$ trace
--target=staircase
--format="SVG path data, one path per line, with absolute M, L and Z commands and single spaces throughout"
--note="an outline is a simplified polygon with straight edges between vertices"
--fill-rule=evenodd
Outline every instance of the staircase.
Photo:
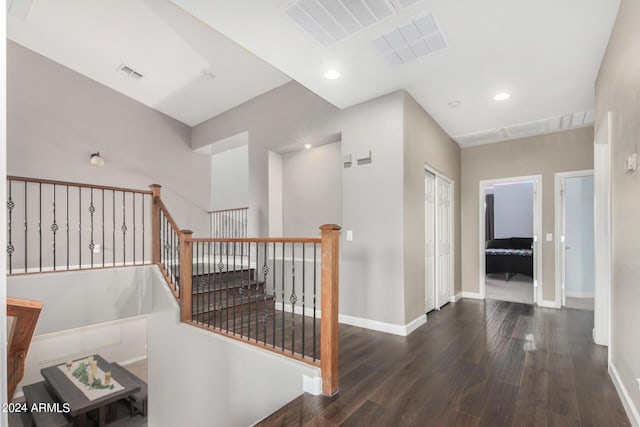
M 275 297 L 265 292 L 265 282 L 256 279 L 256 270 L 248 268 L 233 271 L 196 275 L 192 276 L 192 309 L 193 321 L 209 325 L 214 328 L 225 328 L 232 332 L 247 336 L 251 336 L 251 325 L 260 322 L 264 323 L 274 316 L 275 310 Z

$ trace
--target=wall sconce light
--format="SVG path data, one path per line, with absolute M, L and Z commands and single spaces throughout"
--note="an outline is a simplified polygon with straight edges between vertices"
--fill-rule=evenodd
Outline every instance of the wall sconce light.
M 90 164 L 93 166 L 100 166 L 100 167 L 104 166 L 104 161 L 103 157 L 101 157 L 99 152 L 97 152 L 90 155 Z

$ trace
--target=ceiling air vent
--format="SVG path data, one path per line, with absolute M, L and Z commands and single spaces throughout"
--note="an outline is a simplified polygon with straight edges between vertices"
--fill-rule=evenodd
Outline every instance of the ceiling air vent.
M 390 32 L 384 34 L 374 41 L 374 44 L 381 54 L 393 65 L 397 65 L 408 62 L 436 51 L 446 49 L 448 45 L 432 14 L 428 14 L 417 18 L 405 25 L 401 26 Z
M 118 69 L 119 71 L 123 73 L 128 77 L 130 77 L 139 80 L 143 77 L 143 75 L 128 66 L 121 64 L 121 65 Z
M 297 0 L 285 9 L 285 13 L 301 28 L 311 37 L 323 45 L 327 46 L 342 40 L 391 16 L 396 15 L 406 7 L 410 6 L 423 0 Z

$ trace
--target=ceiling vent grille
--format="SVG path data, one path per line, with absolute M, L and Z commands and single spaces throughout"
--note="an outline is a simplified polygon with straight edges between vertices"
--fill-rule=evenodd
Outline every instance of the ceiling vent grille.
M 397 28 L 393 31 L 384 34 L 374 41 L 374 44 L 381 54 L 383 54 L 390 64 L 397 65 L 408 62 L 436 51 L 446 49 L 448 45 L 434 17 L 430 14 L 415 19 L 403 26 Z
M 285 9 L 285 13 L 310 36 L 324 46 L 328 46 L 345 39 L 354 34 L 400 12 L 405 8 L 421 2 L 423 0 L 297 0 Z
M 123 73 L 128 77 L 130 77 L 139 80 L 143 77 L 143 75 L 126 65 L 122 64 L 121 65 L 118 69 L 119 71 Z
M 484 144 L 537 135 L 553 132 L 561 130 L 588 126 L 594 123 L 594 111 L 588 111 L 586 112 L 572 113 L 541 120 L 518 124 L 498 129 L 494 129 L 475 133 L 457 136 L 453 139 L 461 146 L 470 146 Z

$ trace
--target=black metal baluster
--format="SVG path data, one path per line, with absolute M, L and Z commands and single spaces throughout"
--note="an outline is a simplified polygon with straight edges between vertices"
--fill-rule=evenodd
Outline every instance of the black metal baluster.
M 273 291 L 274 305 L 277 297 L 276 286 L 277 282 L 276 277 L 277 270 L 276 269 L 276 244 L 277 243 L 273 242 L 273 259 L 272 264 L 273 270 L 272 287 Z M 276 342 L 276 327 L 277 319 L 275 311 L 275 306 L 274 306 L 273 321 L 273 325 L 272 348 L 275 348 Z
M 56 222 L 56 186 L 57 185 L 53 184 L 53 222 L 51 226 L 51 230 L 53 233 L 53 270 L 56 271 L 56 234 L 58 230 L 58 226 Z
M 161 209 L 160 212 L 160 228 L 159 232 L 160 236 L 159 235 L 160 245 L 160 265 L 161 269 L 163 268 L 166 270 L 168 270 L 166 263 L 165 254 L 165 250 L 164 243 L 165 245 L 164 236 L 164 213 Z
M 142 246 L 142 260 L 143 264 L 146 264 L 145 253 L 145 243 L 146 245 L 145 236 L 145 208 L 144 210 L 145 202 L 145 194 L 141 194 L 141 213 L 142 217 L 141 222 Z
M 302 309 L 302 336 L 301 341 L 302 345 L 302 349 L 301 353 L 304 358 L 305 354 L 305 265 L 306 261 L 305 256 L 305 244 L 303 241 L 302 246 L 302 282 L 301 287 Z
M 94 216 L 95 208 L 93 204 L 93 187 L 90 190 L 90 205 L 88 209 L 90 216 L 90 242 L 89 246 L 90 254 L 90 262 L 91 268 L 93 268 L 94 260 L 94 250 L 95 246 L 94 241 Z
M 69 187 L 67 184 L 66 189 L 66 264 L 67 270 L 69 270 L 70 264 L 70 253 L 69 228 Z M 25 238 L 26 236 L 26 221 L 25 223 Z M 25 197 L 26 195 L 26 184 L 25 186 Z M 25 212 L 26 210 L 26 203 L 25 205 Z M 26 220 L 26 214 L 25 216 L 25 222 Z M 25 255 L 26 258 L 26 252 Z
M 251 286 L 250 281 L 247 282 L 248 300 L 248 318 L 247 322 L 248 326 L 247 336 L 250 340 L 251 324 Z M 241 256 L 241 280 L 243 275 L 244 261 L 244 257 Z M 245 243 L 241 243 L 241 248 L 244 249 L 245 247 Z M 250 255 L 251 254 L 247 253 L 247 259 L 250 259 Z M 248 262 L 247 267 L 248 272 L 250 264 Z M 248 253 L 251 247 L 247 247 L 247 251 Z
M 180 248 L 180 243 L 181 245 L 180 239 L 178 235 L 175 236 L 175 240 L 176 246 L 175 244 L 174 250 L 176 255 L 175 259 L 177 260 L 177 270 L 175 270 L 174 274 L 176 278 L 175 280 L 176 286 L 178 290 L 178 295 L 180 298 L 181 292 L 181 282 L 180 271 L 181 267 Z
M 242 276 L 242 271 L 243 253 L 244 247 L 241 243 L 240 248 L 241 269 L 238 274 L 237 267 L 237 259 L 234 255 L 234 273 L 240 276 L 240 281 L 239 279 L 240 286 L 239 290 L 241 299 L 240 303 L 241 327 L 241 337 L 244 332 L 244 305 L 243 301 L 244 291 L 244 285 L 242 281 L 243 277 Z M 238 243 L 234 243 L 234 245 L 236 244 Z
M 219 262 L 217 268 L 218 273 L 219 281 L 221 281 L 217 286 L 222 290 L 222 280 L 225 284 L 225 288 L 226 302 L 228 307 L 228 277 L 223 276 L 222 272 L 224 267 L 223 258 L 223 242 L 218 242 L 219 250 Z M 218 304 L 219 312 L 219 329 L 222 330 L 222 326 L 223 320 L 222 315 L 222 311 L 224 308 L 222 302 L 222 295 L 220 295 Z M 226 310 L 227 316 L 226 314 L 227 319 L 226 324 L 226 329 L 228 332 L 228 310 Z M 228 243 L 225 243 L 225 246 L 228 246 Z M 228 252 L 225 248 L 225 254 Z
M 315 361 L 317 357 L 316 356 L 316 298 L 316 282 L 317 272 L 316 268 L 317 262 L 317 255 L 316 251 L 317 247 L 317 243 L 314 243 L 313 263 L 314 267 L 313 280 L 313 361 Z
M 268 260 L 268 246 L 266 241 L 264 244 L 264 255 L 263 253 L 264 262 L 262 270 L 263 274 L 263 299 L 264 307 L 262 320 L 263 324 L 263 328 L 264 336 L 263 343 L 266 347 L 267 343 L 267 323 L 268 319 L 267 300 L 267 291 L 268 277 L 269 269 L 267 264 Z M 257 254 L 256 258 L 258 261 L 259 257 Z
M 79 261 L 78 268 L 82 270 L 81 253 L 82 252 L 81 245 L 81 227 L 82 229 L 81 216 L 82 211 L 81 207 L 82 203 L 81 202 L 81 198 L 82 188 L 78 186 L 78 195 L 79 199 L 78 208 L 79 217 L 78 220 L 79 240 L 78 244 L 79 254 L 78 253 Z
M 8 240 L 7 251 L 9 259 L 9 274 L 13 273 L 12 272 L 12 258 L 15 248 L 12 243 L 12 212 L 15 206 L 15 203 L 12 198 L 12 181 L 10 180 L 8 181 L 9 191 L 9 198 L 7 202 L 8 216 Z
M 225 275 L 226 289 L 226 331 L 229 332 L 229 274 L 228 270 L 229 264 L 229 242 L 226 242 L 226 251 L 225 249 L 226 255 Z M 235 299 L 235 294 L 234 297 Z
M 28 232 L 27 209 L 28 204 L 27 193 L 27 183 L 25 180 L 24 185 L 24 238 L 25 236 L 24 243 L 24 264 L 25 274 L 28 270 Z M 68 240 L 68 215 L 67 217 L 67 242 Z M 67 270 L 68 268 L 68 259 L 67 261 Z M 67 251 L 67 259 L 68 257 L 68 249 Z M 67 193 L 68 195 L 68 188 Z M 67 246 L 68 248 L 68 241 Z
M 115 227 L 116 212 L 115 207 L 115 190 L 112 190 L 112 247 L 113 245 L 112 254 L 112 258 L 113 266 L 115 266 L 116 262 L 116 251 L 115 232 L 116 228 Z
M 234 297 L 233 304 L 233 322 L 234 336 L 236 332 L 236 291 L 237 287 L 236 276 L 236 259 L 237 261 L 236 252 L 236 242 L 233 242 L 233 261 L 234 265 L 233 274 L 233 278 L 234 288 L 233 293 Z M 242 303 L 242 294 L 240 294 L 241 298 L 241 305 Z M 227 264 L 227 268 L 229 267 Z
M 212 307 L 213 307 L 213 312 L 215 316 L 215 292 L 214 294 L 214 302 L 213 306 L 211 304 L 211 298 L 212 286 L 211 279 L 212 281 L 211 274 L 211 243 L 207 241 L 207 302 L 209 309 L 207 316 L 207 324 L 210 328 L 211 324 L 211 317 Z M 213 291 L 215 291 L 215 287 Z
M 126 265 L 126 233 L 127 229 L 126 222 L 126 202 L 125 193 L 123 190 L 122 195 L 122 199 L 123 203 L 122 210 L 122 214 L 123 222 L 121 228 L 123 235 L 123 266 Z
M 38 222 L 39 244 L 39 270 L 41 273 L 42 269 L 42 185 L 43 184 L 39 183 L 39 218 Z
M 136 193 L 132 192 L 132 211 L 133 221 L 132 219 L 133 225 L 133 263 L 135 266 L 136 262 L 136 225 L 135 204 L 135 197 Z
M 295 346 L 295 305 L 297 301 L 297 297 L 295 293 L 295 243 L 292 242 L 291 246 L 292 254 L 291 260 L 292 264 L 292 293 L 290 297 L 291 307 L 291 328 L 292 344 L 291 351 L 293 355 Z
M 282 242 L 282 274 L 281 272 L 282 280 L 282 297 L 281 301 L 282 307 L 281 306 L 282 318 L 282 351 L 284 351 L 285 347 L 285 307 L 285 249 L 285 244 L 286 243 Z
M 196 313 L 200 314 L 204 314 L 204 307 L 201 308 L 200 299 L 200 286 L 199 263 L 198 264 L 199 256 L 199 251 L 200 247 L 199 242 L 195 242 L 195 253 L 196 257 L 195 268 L 195 280 L 192 280 L 192 298 L 193 296 L 193 291 L 195 288 L 196 296 Z M 199 315 L 195 320 L 200 323 Z M 192 263 L 192 273 L 194 272 L 193 265 L 193 260 Z M 192 308 L 192 321 L 193 319 L 193 306 Z M 192 276 L 193 279 L 193 273 Z
M 101 189 L 102 205 L 101 229 L 102 238 L 101 242 L 102 262 L 102 266 L 105 267 L 105 204 L 104 189 Z

